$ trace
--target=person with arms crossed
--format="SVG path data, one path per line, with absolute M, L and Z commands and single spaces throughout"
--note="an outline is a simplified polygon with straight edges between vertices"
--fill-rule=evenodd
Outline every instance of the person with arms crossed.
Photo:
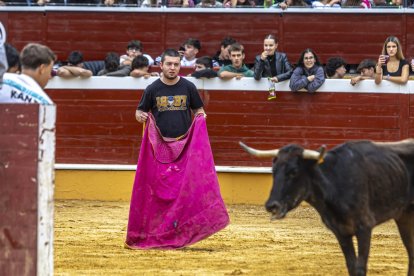
M 308 48 L 302 52 L 300 57 L 294 70 L 290 80 L 289 86 L 292 91 L 297 91 L 301 89 L 306 89 L 308 92 L 313 93 L 322 86 L 325 81 L 325 74 L 323 68 L 320 64 L 319 59 L 315 52 L 312 49 Z
M 67 65 L 62 66 L 58 68 L 57 73 L 58 76 L 64 78 L 72 78 L 76 77 L 87 78 L 91 77 L 94 73 L 92 71 L 84 68 L 84 64 L 83 63 L 84 61 L 82 52 L 78 51 L 73 51 L 68 55 Z
M 180 56 L 177 50 L 167 49 L 161 56 L 161 77 L 148 86 L 145 90 L 138 106 L 135 116 L 137 121 L 146 125 L 142 140 L 132 194 L 125 246 L 130 249 L 146 249 L 151 248 L 172 249 L 185 247 L 201 240 L 223 229 L 229 222 L 227 211 L 221 197 L 212 154 L 208 138 L 203 103 L 194 84 L 178 75 L 180 68 Z M 192 122 L 193 113 L 195 117 Z
M 21 74 L 7 73 L 3 77 L 3 85 L 0 91 L 0 102 L 15 103 L 28 103 L 53 104 L 52 100 L 49 97 L 43 90 L 51 77 L 51 73 L 56 56 L 51 49 L 44 45 L 33 43 L 26 45 L 21 52 L 20 59 L 22 70 Z

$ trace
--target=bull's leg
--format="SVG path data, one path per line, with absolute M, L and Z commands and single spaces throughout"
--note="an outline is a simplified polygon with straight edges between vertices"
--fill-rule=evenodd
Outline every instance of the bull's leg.
M 371 237 L 372 233 L 372 229 L 368 228 L 367 228 L 359 230 L 356 234 L 356 236 L 358 244 L 358 254 L 356 266 L 356 275 L 360 276 L 365 276 L 367 273 L 367 265 L 370 249 Z
M 352 236 L 342 236 L 339 234 L 335 234 L 337 239 L 339 243 L 345 258 L 348 271 L 349 275 L 352 276 L 356 275 L 355 272 L 356 257 L 355 252 L 354 246 L 352 240 Z
M 407 276 L 414 276 L 414 208 L 412 207 L 411 209 L 404 212 L 401 217 L 399 217 L 396 221 L 403 243 L 406 248 L 408 255 L 409 259 L 408 270 Z

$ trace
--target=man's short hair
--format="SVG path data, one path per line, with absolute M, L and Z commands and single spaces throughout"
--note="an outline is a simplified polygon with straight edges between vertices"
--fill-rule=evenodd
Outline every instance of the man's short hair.
M 149 62 L 148 58 L 142 55 L 138 55 L 140 56 L 135 57 L 132 62 L 131 64 L 131 68 L 132 70 L 136 69 L 140 69 L 149 66 Z
M 120 58 L 118 54 L 114 52 L 108 52 L 106 56 L 104 61 L 105 63 L 105 68 L 107 71 L 108 72 L 113 72 L 117 70 L 118 70 L 120 63 Z
M 236 40 L 231 37 L 226 37 L 222 40 L 221 45 L 222 46 L 225 48 L 228 46 L 233 44 L 237 42 Z
M 83 61 L 83 54 L 79 51 L 73 51 L 69 54 L 68 59 L 68 65 L 71 65 L 76 66 L 82 63 Z
M 127 49 L 136 49 L 141 51 L 143 47 L 141 41 L 137 40 L 132 40 L 130 41 L 129 41 L 127 45 Z
M 31 69 L 35 70 L 43 64 L 48 65 L 55 61 L 56 57 L 52 50 L 47 46 L 35 43 L 30 43 L 25 46 L 21 52 L 20 57 L 21 64 L 23 69 Z
M 6 56 L 9 68 L 15 67 L 16 66 L 20 68 L 20 62 L 19 53 L 15 47 L 8 43 L 5 43 L 4 46 L 5 46 Z
M 366 68 L 368 69 L 370 68 L 374 68 L 375 70 L 376 62 L 374 60 L 370 59 L 364 59 L 364 61 L 363 59 L 359 65 L 358 64 L 357 71 L 359 73 L 361 73 L 362 70 Z
M 233 43 L 230 47 L 228 51 L 229 51 L 230 55 L 232 53 L 230 52 L 234 52 L 238 51 L 236 52 L 242 51 L 240 52 L 244 53 L 244 49 L 243 45 L 242 45 L 238 43 Z
M 212 68 L 213 66 L 212 58 L 211 58 L 208 56 L 202 56 L 204 57 L 197 58 L 195 63 L 198 64 L 204 65 L 206 69 L 208 68 Z
M 161 57 L 161 62 L 164 62 L 166 56 L 175 57 L 180 57 L 181 60 L 181 57 L 178 51 L 174 49 L 166 49 L 163 53 Z
M 346 64 L 345 60 L 341 57 L 331 57 L 333 58 L 329 58 L 326 64 L 325 71 L 326 69 L 326 75 L 329 77 L 331 77 L 335 75 L 336 70 L 342 66 L 346 66 Z
M 200 50 L 201 48 L 201 44 L 199 40 L 197 39 L 189 38 L 188 40 L 187 38 L 187 42 L 186 40 L 183 45 L 188 45 L 192 46 L 197 49 Z

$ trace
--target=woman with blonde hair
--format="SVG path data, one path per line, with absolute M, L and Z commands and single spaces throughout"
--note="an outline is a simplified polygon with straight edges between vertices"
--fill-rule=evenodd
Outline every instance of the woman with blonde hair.
M 407 61 L 406 61 L 402 52 L 401 44 L 397 37 L 393 36 L 389 36 L 385 41 L 383 46 L 382 53 L 379 57 L 376 67 L 375 83 L 380 84 L 382 80 L 387 80 L 393 82 L 397 84 L 406 84 L 408 80 L 409 76 L 409 65 Z

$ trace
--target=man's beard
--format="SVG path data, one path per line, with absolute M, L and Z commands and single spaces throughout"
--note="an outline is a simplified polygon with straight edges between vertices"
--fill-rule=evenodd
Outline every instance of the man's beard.
M 170 76 L 168 74 L 164 74 L 164 77 L 169 80 L 173 80 L 177 78 L 178 75 Z

